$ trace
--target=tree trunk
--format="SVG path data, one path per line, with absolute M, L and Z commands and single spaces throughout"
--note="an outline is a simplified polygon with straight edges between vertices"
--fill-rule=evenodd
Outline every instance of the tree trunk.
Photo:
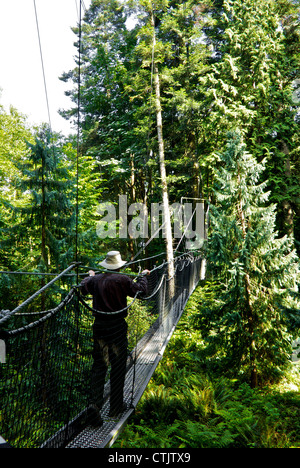
M 136 202 L 135 180 L 135 172 L 134 161 L 134 157 L 131 153 L 130 160 L 131 175 L 130 178 L 130 200 L 131 204 Z M 132 237 L 129 232 L 129 251 L 130 249 L 131 261 L 134 257 L 134 242 Z M 133 217 L 129 215 L 130 219 Z
M 170 217 L 169 202 L 167 180 L 165 163 L 164 144 L 163 136 L 162 113 L 160 94 L 160 84 L 158 68 L 154 58 L 153 68 L 154 70 L 154 75 L 153 79 L 155 88 L 155 104 L 157 125 L 157 129 L 159 153 L 160 172 L 162 188 L 163 207 L 165 226 L 166 246 L 166 250 L 168 265 L 168 270 L 169 278 L 173 277 L 174 272 L 173 244 L 171 222 Z M 153 50 L 155 50 L 156 39 L 155 32 L 155 24 L 153 10 L 152 11 L 151 19 L 153 30 Z

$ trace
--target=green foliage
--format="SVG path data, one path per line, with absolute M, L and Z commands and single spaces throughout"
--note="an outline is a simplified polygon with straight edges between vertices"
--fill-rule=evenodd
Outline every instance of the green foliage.
M 79 164 L 80 231 L 82 260 L 100 256 L 94 253 L 97 248 L 102 255 L 107 249 L 107 241 L 99 242 L 95 234 L 96 206 L 101 201 L 117 202 L 118 195 L 127 194 L 129 203 L 140 201 L 148 203 L 161 200 L 161 193 L 155 115 L 155 96 L 153 82 L 154 64 L 158 67 L 161 89 L 164 140 L 170 202 L 178 202 L 181 196 L 212 198 L 212 184 L 219 161 L 218 151 L 224 147 L 228 131 L 237 126 L 241 129 L 248 149 L 259 162 L 266 157 L 264 181 L 268 180 L 271 201 L 277 204 L 276 224 L 281 233 L 295 233 L 296 243 L 299 238 L 299 130 L 298 106 L 294 98 L 299 72 L 299 24 L 297 17 L 299 2 L 264 0 L 261 4 L 252 0 L 197 3 L 193 0 L 185 2 L 157 1 L 154 6 L 156 44 L 154 44 L 149 2 L 142 1 L 94 0 L 87 11 L 82 25 L 81 76 L 81 134 Z M 1 149 L 1 167 L 8 167 L 9 176 L 5 184 L 5 195 L 1 200 L 2 207 L 1 236 L 10 242 L 13 213 L 7 209 L 13 199 L 13 206 L 29 207 L 26 193 L 16 198 L 14 176 L 22 177 L 15 164 L 21 158 L 24 166 L 29 151 L 24 146 L 25 138 L 33 143 L 33 136 L 15 110 L 9 117 L 2 112 Z M 69 95 L 75 107 L 61 112 L 68 119 L 77 119 L 78 81 L 78 67 L 64 74 L 61 79 L 70 83 Z M 72 137 L 65 146 L 65 165 L 75 161 L 76 143 Z M 133 254 L 137 247 L 130 238 L 120 241 L 118 247 L 126 255 Z M 19 253 L 18 264 L 24 265 L 27 252 L 24 248 L 24 255 Z M 130 29 L 127 21 L 134 16 L 136 23 Z M 72 194 L 68 192 L 67 196 L 73 204 Z M 5 138 L 8 133 L 15 138 Z M 73 33 L 78 34 L 76 26 Z
M 25 117 L 18 113 L 16 109 L 11 108 L 7 114 L 0 105 L 0 243 L 4 243 L 10 247 L 6 248 L 0 248 L 0 266 L 10 269 L 11 264 L 17 265 L 19 258 L 19 251 L 12 252 L 12 237 L 10 229 L 16 220 L 12 209 L 14 206 L 18 207 L 22 206 L 27 199 L 26 196 L 20 198 L 15 188 L 15 180 L 20 174 L 18 168 L 18 163 L 26 158 L 29 152 L 26 141 L 32 141 L 32 136 L 29 130 L 26 128 Z
M 242 1 L 231 0 L 223 2 L 214 2 L 212 13 L 214 20 L 213 24 L 205 28 L 209 41 L 214 51 L 214 55 L 211 66 L 203 80 L 206 86 L 207 105 L 212 109 L 208 118 L 213 126 L 209 127 L 212 131 L 211 137 L 222 146 L 225 142 L 227 131 L 239 126 L 245 136 L 247 147 L 257 160 L 267 157 L 265 177 L 271 190 L 270 200 L 278 204 L 277 224 L 281 232 L 292 234 L 294 225 L 299 238 L 297 223 L 299 183 L 294 181 L 299 178 L 299 171 L 295 163 L 299 158 L 298 128 L 299 124 L 297 118 L 298 108 L 293 98 L 293 87 L 299 73 L 299 23 L 298 18 L 299 2 L 266 0 L 261 3 L 250 0 Z M 215 157 L 215 150 L 221 148 L 217 143 L 213 149 Z
M 154 44 L 150 2 L 136 0 L 126 3 L 110 0 L 105 2 L 93 1 L 84 18 L 82 44 L 82 103 L 83 154 L 88 155 L 86 165 L 97 171 L 103 183 L 98 193 L 102 200 L 116 202 L 118 194 L 127 193 L 130 202 L 141 201 L 149 203 L 160 199 L 160 183 L 155 115 L 155 95 L 153 83 L 154 64 L 158 69 L 161 88 L 164 142 L 170 201 L 178 201 L 181 196 L 211 197 L 212 180 L 219 163 L 218 151 L 226 144 L 227 132 L 236 127 L 241 128 L 249 150 L 258 162 L 266 158 L 264 181 L 268 180 L 271 201 L 278 205 L 277 225 L 281 233 L 295 233 L 296 242 L 299 238 L 299 169 L 298 106 L 293 97 L 299 73 L 299 24 L 297 20 L 298 2 L 266 0 L 260 4 L 252 0 L 198 3 L 192 0 L 181 2 L 159 1 L 154 6 L 155 40 Z M 78 68 L 61 77 L 75 86 L 69 93 L 73 101 L 77 104 L 77 88 Z M 127 22 L 134 15 L 136 22 L 129 30 Z M 75 109 L 63 112 L 66 117 L 73 118 Z M 126 247 L 132 251 L 133 247 L 129 239 Z
M 252 390 L 248 384 L 235 379 L 229 379 L 226 375 L 222 377 L 206 372 L 206 362 L 198 359 L 205 346 L 193 324 L 194 309 L 198 297 L 205 297 L 200 286 L 188 303 L 186 314 L 179 324 L 160 364 L 138 406 L 135 414 L 118 440 L 114 443 L 114 448 L 267 448 L 283 448 L 300 447 L 300 431 L 299 420 L 300 402 L 298 392 L 288 390 L 279 386 L 262 390 Z M 299 369 L 295 368 L 294 373 L 295 383 L 299 385 Z
M 73 181 L 70 175 L 70 167 L 67 167 L 64 161 L 64 155 L 60 146 L 54 143 L 50 130 L 45 128 L 36 136 L 34 144 L 29 144 L 30 151 L 28 159 L 18 164 L 21 173 L 21 177 L 16 184 L 21 193 L 29 193 L 29 204 L 21 209 L 22 236 L 29 238 L 33 237 L 35 245 L 33 250 L 37 249 L 37 253 L 33 253 L 32 257 L 37 256 L 36 263 L 43 265 L 42 269 L 48 270 L 50 264 L 55 268 L 64 269 L 73 257 L 72 253 L 73 241 L 71 234 L 75 224 L 75 219 Z M 40 243 L 36 240 L 40 231 Z
M 299 261 L 293 249 L 293 239 L 286 237 L 278 238 L 275 228 L 275 206 L 267 206 L 268 195 L 265 182 L 261 183 L 261 178 L 264 168 L 264 163 L 259 163 L 247 152 L 239 133 L 234 132 L 230 136 L 226 151 L 220 155 L 221 167 L 216 173 L 215 193 L 216 203 L 211 212 L 211 233 L 208 245 L 208 259 L 210 263 L 211 273 L 220 283 L 216 290 L 218 297 L 207 309 L 201 307 L 199 312 L 207 318 L 199 319 L 210 323 L 210 333 L 206 336 L 212 350 L 219 353 L 223 350 L 225 363 L 233 370 L 239 370 L 248 375 L 253 385 L 257 385 L 257 379 L 263 381 L 276 376 L 288 363 L 294 330 L 297 335 L 297 318 L 293 326 L 293 315 L 297 317 L 299 305 L 294 299 L 297 294 L 297 283 L 299 276 Z M 212 293 L 210 289 L 209 302 Z

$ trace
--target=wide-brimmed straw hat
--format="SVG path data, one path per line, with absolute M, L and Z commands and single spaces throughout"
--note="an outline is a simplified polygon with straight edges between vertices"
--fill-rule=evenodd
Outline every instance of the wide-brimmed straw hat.
M 106 269 L 113 270 L 119 269 L 120 268 L 126 264 L 127 262 L 122 260 L 120 253 L 121 252 L 116 251 L 112 251 L 107 253 L 106 258 L 104 261 L 99 264 Z

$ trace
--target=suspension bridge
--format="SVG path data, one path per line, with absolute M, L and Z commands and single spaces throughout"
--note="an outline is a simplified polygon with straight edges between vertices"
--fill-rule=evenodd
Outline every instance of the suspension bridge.
M 187 252 L 174 259 L 175 273 L 173 278 L 168 278 L 166 262 L 153 267 L 148 278 L 148 295 L 137 294 L 127 307 L 128 337 L 127 365 L 124 392 L 126 407 L 117 418 L 109 416 L 110 384 L 108 373 L 104 394 L 104 404 L 101 411 L 103 422 L 101 427 L 90 426 L 87 416 L 91 398 L 90 381 L 93 358 L 92 353 L 92 307 L 87 298 L 82 296 L 77 285 L 71 287 L 69 291 L 62 292 L 62 286 L 57 287 L 67 277 L 76 277 L 73 270 L 80 269 L 80 265 L 74 263 L 12 311 L 4 310 L 0 311 L 0 339 L 6 344 L 6 360 L 0 366 L 0 447 L 27 448 L 100 448 L 111 447 L 127 420 L 133 413 L 163 354 L 190 297 L 199 281 L 205 274 L 205 259 Z M 35 312 L 29 307 L 46 294 L 62 298 L 57 305 L 48 310 Z
M 0 309 L 0 448 L 100 448 L 111 447 L 128 419 L 134 412 L 158 364 L 184 310 L 187 302 L 199 282 L 205 275 L 205 259 L 203 255 L 190 252 L 177 256 L 174 260 L 174 275 L 170 278 L 168 274 L 168 263 L 155 264 L 148 278 L 148 291 L 146 295 L 137 294 L 130 302 L 126 310 L 128 329 L 128 343 L 124 395 L 125 409 L 116 417 L 110 415 L 110 378 L 108 372 L 104 390 L 104 403 L 101 410 L 102 425 L 98 427 L 91 425 L 88 416 L 91 403 L 91 377 L 93 362 L 93 313 L 102 313 L 93 309 L 89 300 L 81 295 L 78 279 L 87 273 L 79 273 L 83 267 L 78 261 L 78 152 L 77 148 L 76 261 L 12 310 Z M 78 53 L 79 57 L 78 96 L 78 146 L 80 138 L 80 86 L 82 2 L 80 0 Z M 6 272 L 0 274 L 9 275 L 35 274 L 40 279 L 42 273 Z M 34 1 L 37 28 L 39 33 L 37 9 Z M 48 103 L 46 78 L 44 73 L 45 91 Z M 39 37 L 42 66 L 44 61 Z M 5 359 L 1 354 L 5 348 Z M 48 107 L 50 130 L 51 121 Z

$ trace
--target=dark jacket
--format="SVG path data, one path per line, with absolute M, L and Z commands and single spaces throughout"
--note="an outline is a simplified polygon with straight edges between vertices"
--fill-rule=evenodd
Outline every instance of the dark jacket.
M 127 297 L 134 297 L 139 292 L 146 294 L 148 283 L 146 277 L 140 277 L 136 282 L 126 275 L 113 273 L 105 273 L 85 278 L 81 284 L 81 291 L 82 295 L 93 295 L 93 308 L 98 311 L 109 312 L 115 312 L 127 308 Z M 127 309 L 122 314 L 118 314 L 118 317 L 127 317 Z M 109 315 L 105 314 L 100 318 L 109 319 Z M 112 314 L 111 318 L 117 319 L 117 314 Z M 98 316 L 97 311 L 93 315 Z

